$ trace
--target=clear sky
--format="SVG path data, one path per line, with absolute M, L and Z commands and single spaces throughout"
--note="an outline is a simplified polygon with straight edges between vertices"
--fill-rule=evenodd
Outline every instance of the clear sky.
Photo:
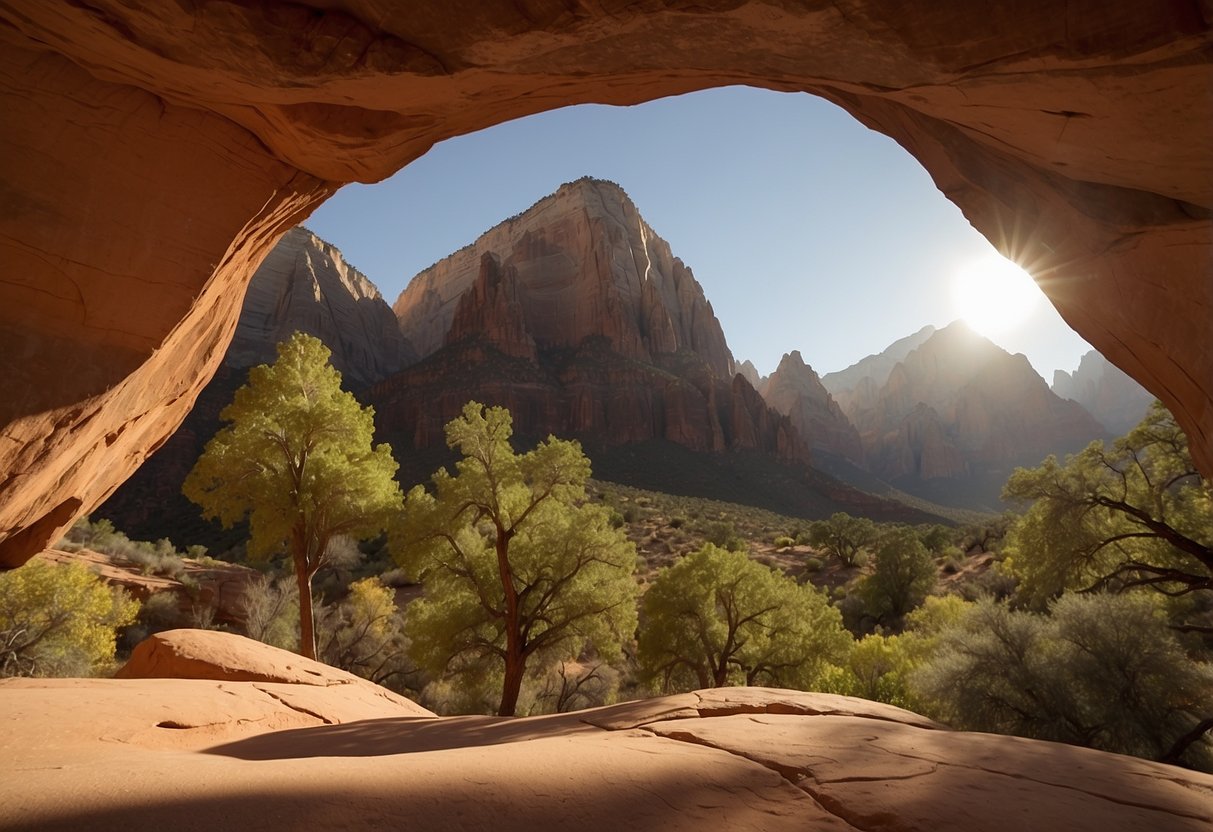
M 867 129 L 834 105 L 812 96 L 730 87 L 625 107 L 586 105 L 536 115 L 444 142 L 388 180 L 372 186 L 347 185 L 305 223 L 321 237 L 334 244 L 393 302 L 412 276 L 569 181 L 588 175 L 619 183 L 649 223 L 693 271 L 713 305 L 736 359 L 751 359 L 762 374 L 772 372 L 783 353 L 796 349 L 821 374 L 840 369 L 929 323 L 940 327 L 961 316 L 953 291 L 957 272 L 994 249 L 937 190 L 923 168 L 893 140 Z M 1006 349 L 1024 354 L 1050 383 L 1054 368 L 1073 370 L 1088 346 L 1066 326 L 1042 295 L 1022 324 L 992 337 Z

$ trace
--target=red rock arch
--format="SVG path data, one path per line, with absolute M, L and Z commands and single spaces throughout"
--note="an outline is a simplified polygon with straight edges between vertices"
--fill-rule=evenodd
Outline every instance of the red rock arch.
M 1201 469 L 1213 475 L 1213 152 L 1213 41 L 1208 3 L 1185 0 L 1032 0 L 1011 4 L 962 1 L 896 5 L 864 0 L 802 4 L 771 0 L 521 0 L 366 0 L 244 3 L 117 0 L 52 3 L 0 0 L 0 370 L 7 383 L 0 399 L 0 565 L 19 565 L 71 520 L 67 505 L 85 511 L 102 501 L 176 426 L 223 355 L 250 271 L 275 239 L 346 181 L 376 182 L 420 155 L 436 141 L 546 109 L 583 102 L 628 103 L 736 82 L 824 96 L 900 143 L 927 168 L 937 185 L 996 246 L 1030 268 L 1065 319 L 1084 337 L 1165 401 L 1188 430 Z

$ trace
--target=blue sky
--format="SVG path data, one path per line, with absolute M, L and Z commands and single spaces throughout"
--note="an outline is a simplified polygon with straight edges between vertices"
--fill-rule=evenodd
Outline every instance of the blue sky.
M 616 181 L 626 190 L 650 225 L 692 269 L 713 305 L 734 355 L 769 374 L 784 353 L 796 349 L 821 374 L 842 368 L 929 323 L 940 327 L 959 316 L 951 294 L 955 272 L 993 249 L 937 190 L 921 166 L 891 139 L 865 128 L 836 106 L 812 96 L 730 87 L 625 107 L 586 105 L 536 115 L 444 142 L 391 178 L 374 186 L 348 185 L 315 212 L 306 225 L 337 247 L 393 301 L 412 276 L 567 182 L 585 175 Z M 993 337 L 1004 349 L 1024 353 L 1048 381 L 1054 369 L 1074 369 L 1087 346 L 1042 297 L 1025 324 Z

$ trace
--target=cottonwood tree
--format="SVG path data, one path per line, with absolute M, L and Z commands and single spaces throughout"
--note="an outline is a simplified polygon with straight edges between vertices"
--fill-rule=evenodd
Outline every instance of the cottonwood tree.
M 409 492 L 403 517 L 390 537 L 400 565 L 423 582 L 425 595 L 409 607 L 406 628 L 414 660 L 431 673 L 464 676 L 471 687 L 499 674 L 501 681 L 500 716 L 514 715 L 529 663 L 544 668 L 552 662 L 577 658 L 590 647 L 604 660 L 616 659 L 636 629 L 635 549 L 621 530 L 613 528 L 606 508 L 583 502 L 591 467 L 578 442 L 549 438 L 523 454 L 511 448 L 512 420 L 507 409 L 471 402 L 445 427 L 448 446 L 462 453 L 453 476 L 444 469 L 435 472 L 433 495 L 419 485 Z
M 1017 469 L 1004 488 L 1004 498 L 1033 504 L 1012 528 L 1006 548 L 1010 570 L 1020 579 L 1020 595 L 1039 608 L 1064 590 L 1124 590 L 1143 586 L 1174 597 L 1213 589 L 1213 492 L 1193 466 L 1186 438 L 1169 412 L 1156 402 L 1140 425 L 1108 447 L 1098 441 L 1060 464 L 1053 456 L 1034 469 Z
M 804 689 L 813 688 L 830 666 L 844 660 L 851 645 L 851 636 L 842 628 L 841 617 L 822 592 L 809 585 L 802 586 L 778 572 L 749 559 L 747 555 L 708 544 L 660 572 L 643 598 L 638 658 L 643 674 L 666 692 L 733 685 L 763 684 Z
M 250 521 L 249 557 L 262 560 L 285 552 L 292 560 L 300 602 L 300 653 L 316 659 L 311 582 L 317 571 L 325 565 L 331 542 L 342 536 L 360 539 L 380 534 L 401 508 L 401 492 L 393 477 L 397 466 L 387 445 L 372 446 L 373 409 L 361 407 L 351 394 L 340 388 L 340 375 L 329 363 L 330 351 L 317 338 L 298 333 L 278 345 L 276 363 L 252 368 L 248 382 L 236 392 L 234 402 L 221 412 L 221 419 L 230 423 L 212 438 L 183 485 L 184 495 L 202 507 L 205 517 L 218 519 L 226 528 L 248 516 Z
M 809 540 L 811 544 L 838 558 L 841 563 L 847 566 L 855 566 L 858 562 L 862 551 L 876 540 L 878 530 L 876 524 L 867 518 L 855 517 L 842 512 L 837 512 L 828 519 L 814 522 L 809 527 Z

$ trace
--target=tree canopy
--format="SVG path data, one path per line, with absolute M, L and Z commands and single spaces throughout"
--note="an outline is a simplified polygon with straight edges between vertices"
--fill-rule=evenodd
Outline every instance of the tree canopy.
M 918 534 L 912 529 L 905 527 L 894 527 L 884 532 L 876 548 L 874 572 L 863 580 L 860 591 L 870 614 L 882 621 L 901 618 L 921 604 L 935 585 L 938 577 L 934 561 Z
M 351 394 L 341 389 L 339 373 L 329 364 L 330 351 L 317 339 L 299 332 L 279 345 L 276 363 L 252 368 L 248 382 L 236 392 L 234 401 L 220 415 L 229 424 L 212 438 L 182 487 L 186 496 L 202 507 L 205 517 L 219 519 L 226 528 L 249 516 L 251 537 L 248 547 L 249 557 L 264 559 L 286 551 L 291 557 L 299 590 L 301 625 L 300 652 L 313 659 L 316 655 L 310 579 L 325 563 L 330 544 L 340 535 L 360 539 L 380 534 L 401 507 L 401 492 L 393 477 L 397 467 L 387 444 L 372 447 L 373 409 L 361 407 Z
M 1064 590 L 1120 590 L 1142 586 L 1173 596 L 1213 589 L 1213 490 L 1200 477 L 1191 460 L 1186 437 L 1167 410 L 1156 402 L 1140 425 L 1108 447 L 1097 441 L 1062 464 L 1052 457 L 1034 469 L 1017 469 L 1004 488 L 1004 498 L 1033 504 L 1011 530 L 1006 550 L 1011 569 L 1020 582 L 1020 594 L 1039 608 Z
M 574 659 L 589 649 L 606 658 L 617 657 L 636 629 L 635 549 L 602 506 L 582 502 L 591 467 L 578 442 L 549 438 L 523 454 L 511 448 L 512 420 L 507 409 L 468 402 L 461 415 L 446 426 L 447 444 L 461 453 L 454 476 L 442 468 L 433 475 L 434 494 L 417 485 L 408 495 L 403 519 L 392 532 L 392 545 L 402 567 L 422 580 L 426 595 L 409 607 L 407 626 L 413 659 L 434 674 L 460 675 L 473 684 L 501 677 L 500 715 L 514 715 L 527 665 L 543 670 L 552 662 Z
M 836 512 L 829 519 L 813 522 L 809 529 L 809 539 L 811 544 L 825 550 L 827 554 L 835 556 L 846 566 L 853 566 L 858 563 L 861 552 L 876 540 L 878 529 L 874 522 L 866 518 L 852 516 L 842 512 Z
M 732 685 L 765 685 L 811 689 L 831 664 L 844 660 L 852 642 L 850 635 L 842 628 L 840 615 L 822 592 L 808 585 L 801 586 L 777 571 L 751 560 L 746 554 L 708 545 L 661 571 L 643 597 L 638 659 L 643 673 L 666 692 Z

